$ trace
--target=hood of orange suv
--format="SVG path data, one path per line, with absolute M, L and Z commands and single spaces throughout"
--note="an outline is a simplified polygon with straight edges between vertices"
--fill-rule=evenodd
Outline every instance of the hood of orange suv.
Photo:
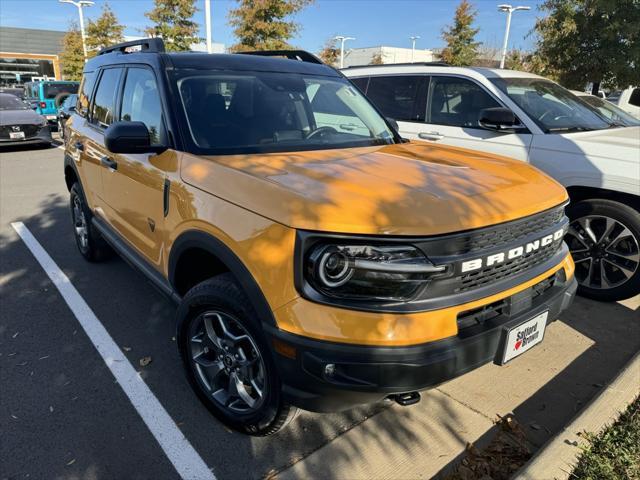
M 373 147 L 265 154 L 231 155 L 200 157 L 184 153 L 181 164 L 181 174 L 184 181 L 198 188 L 284 225 L 299 229 L 357 234 L 430 235 L 455 232 L 501 223 L 530 215 L 558 205 L 567 199 L 566 191 L 561 185 L 526 163 L 464 149 L 415 143 Z

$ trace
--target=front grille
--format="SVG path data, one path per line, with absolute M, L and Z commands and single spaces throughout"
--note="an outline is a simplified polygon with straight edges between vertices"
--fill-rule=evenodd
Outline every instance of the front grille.
M 15 125 L 19 130 L 25 133 L 25 138 L 28 138 L 37 135 L 41 127 L 42 126 L 37 125 L 27 124 Z M 10 139 L 10 132 L 16 131 L 11 127 L 15 126 L 7 125 L 9 126 L 0 126 L 0 139 Z
M 456 278 L 456 282 L 459 286 L 455 289 L 456 293 L 466 292 L 506 278 L 517 275 L 547 261 L 556 253 L 562 242 L 557 241 L 539 250 L 529 253 L 517 258 L 498 265 L 488 267 L 461 275 Z
M 554 225 L 560 223 L 564 216 L 564 207 L 560 207 L 526 218 L 522 220 L 483 229 L 477 231 L 470 234 L 467 247 L 467 253 L 483 250 L 504 244 L 510 244 L 516 242 L 521 238 L 525 238 L 532 234 L 543 231 Z

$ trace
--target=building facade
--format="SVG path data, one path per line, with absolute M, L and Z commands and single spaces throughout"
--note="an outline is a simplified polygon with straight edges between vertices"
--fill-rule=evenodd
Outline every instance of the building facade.
M 344 67 L 364 65 L 375 63 L 392 64 L 418 62 L 430 62 L 438 60 L 431 49 L 416 49 L 413 53 L 411 48 L 405 48 L 385 46 L 376 46 L 378 47 L 355 48 L 345 52 Z
M 59 55 L 62 50 L 62 42 L 65 32 L 45 30 L 8 27 L 2 26 L 0 30 L 0 85 L 6 86 L 19 85 L 32 80 L 33 77 L 46 77 L 54 79 L 61 79 L 61 73 Z

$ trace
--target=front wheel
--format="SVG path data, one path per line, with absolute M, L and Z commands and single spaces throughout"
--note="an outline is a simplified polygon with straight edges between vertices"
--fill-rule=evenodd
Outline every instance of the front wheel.
M 282 397 L 280 380 L 256 315 L 242 291 L 230 274 L 223 274 L 201 283 L 186 294 L 178 310 L 178 343 L 188 379 L 199 398 L 216 417 L 229 427 L 250 435 L 265 436 L 273 434 L 285 426 L 295 415 L 296 409 L 286 403 Z
M 640 213 L 631 207 L 616 201 L 601 199 L 587 199 L 568 206 L 567 213 L 571 222 L 565 239 L 571 251 L 576 267 L 576 278 L 579 284 L 578 294 L 594 299 L 605 301 L 615 301 L 625 299 L 640 293 Z

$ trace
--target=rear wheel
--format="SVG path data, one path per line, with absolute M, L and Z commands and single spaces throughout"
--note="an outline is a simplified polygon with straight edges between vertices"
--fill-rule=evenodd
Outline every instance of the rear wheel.
M 75 183 L 70 190 L 70 204 L 74 235 L 78 249 L 85 259 L 92 262 L 99 262 L 111 256 L 112 250 L 96 229 L 91 222 L 92 214 L 86 203 L 83 193 L 78 183 Z
M 242 291 L 230 274 L 223 274 L 198 285 L 186 294 L 178 310 L 179 334 L 178 342 L 188 379 L 200 399 L 211 412 L 226 425 L 244 433 L 256 436 L 267 436 L 275 433 L 286 425 L 295 415 L 296 409 L 286 403 L 282 397 L 280 380 L 256 315 Z
M 571 221 L 569 230 L 565 238 L 570 249 L 576 266 L 576 277 L 579 283 L 579 294 L 596 300 L 613 301 L 625 299 L 640 293 L 640 213 L 627 205 L 615 201 L 602 199 L 588 199 L 569 206 L 567 212 Z

